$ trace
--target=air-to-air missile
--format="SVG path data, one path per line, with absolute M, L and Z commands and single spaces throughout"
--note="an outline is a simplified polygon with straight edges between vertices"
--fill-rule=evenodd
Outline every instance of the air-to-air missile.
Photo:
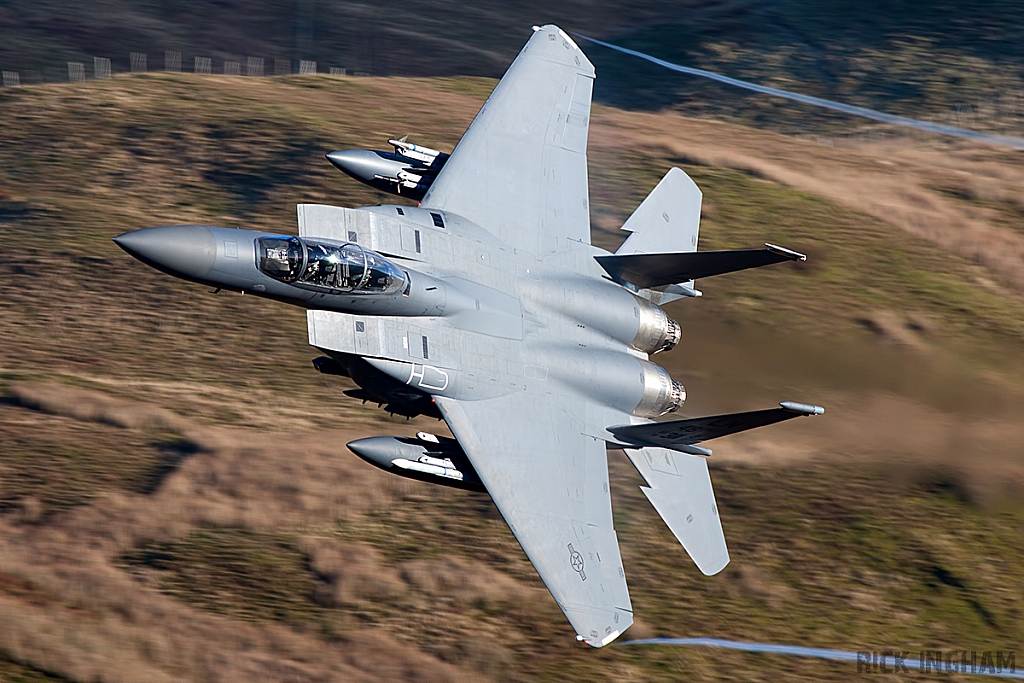
M 450 155 L 408 142 L 406 136 L 399 139 L 389 139 L 388 143 L 393 146 L 394 152 L 378 150 L 358 149 L 336 151 L 325 155 L 330 162 L 349 176 L 374 188 L 418 201 L 422 199 Z

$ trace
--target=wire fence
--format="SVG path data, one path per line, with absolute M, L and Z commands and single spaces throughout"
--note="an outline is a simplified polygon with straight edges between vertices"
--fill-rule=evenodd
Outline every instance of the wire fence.
M 368 71 L 354 71 L 342 66 L 328 66 L 325 71 L 318 70 L 318 63 L 313 60 L 295 60 L 276 58 L 270 60 L 261 56 L 248 56 L 214 62 L 212 57 L 195 55 L 190 62 L 184 60 L 181 51 L 163 51 L 163 69 L 150 69 L 149 53 L 129 51 L 127 61 L 119 65 L 114 63 L 110 57 L 93 56 L 91 71 L 87 67 L 89 62 L 75 61 L 66 61 L 66 79 L 56 77 L 52 69 L 43 74 L 43 79 L 38 78 L 39 72 L 35 71 L 36 78 L 30 80 L 47 82 L 62 81 L 75 83 L 84 81 L 109 79 L 119 73 L 144 73 L 152 71 L 177 72 L 189 72 L 187 67 L 191 65 L 191 73 L 202 75 L 221 74 L 231 76 L 260 77 L 293 75 L 291 74 L 312 75 L 321 73 L 332 76 L 370 76 Z M 23 85 L 22 73 L 16 70 L 2 70 L 2 87 L 19 87 Z
M 109 58 L 98 57 L 94 57 L 93 61 L 94 67 L 94 79 L 107 79 L 111 78 L 111 62 Z
M 81 62 L 68 62 L 68 78 L 70 82 L 81 82 L 86 79 L 85 72 L 85 64 Z
M 316 60 L 272 58 L 272 74 L 268 68 L 270 62 L 265 57 L 252 55 L 215 61 L 213 57 L 193 55 L 191 61 L 184 61 L 182 51 L 166 50 L 163 54 L 163 72 L 184 72 L 183 65 L 190 66 L 193 74 L 255 77 L 326 74 L 335 77 L 366 77 L 371 75 L 368 71 L 352 69 L 332 64 L 322 71 Z M 982 120 L 1024 118 L 1024 96 L 1020 93 L 1007 93 L 990 102 L 975 103 L 955 102 L 940 118 L 949 123 L 927 123 L 932 128 L 970 128 Z M 87 62 L 66 61 L 66 81 L 72 83 L 113 78 L 117 73 L 144 73 L 152 70 L 148 53 L 132 51 L 128 53 L 128 61 L 115 63 L 110 57 L 93 56 L 91 74 L 87 69 Z M 823 100 L 738 81 L 710 72 L 668 63 L 650 56 L 593 39 L 579 36 L 592 42 L 672 68 L 755 89 L 815 103 L 827 102 Z M 62 73 L 49 68 L 44 72 L 30 70 L 29 80 L 33 82 L 63 81 Z M 6 88 L 23 86 L 22 73 L 16 70 L 2 70 L 2 85 Z M 870 110 L 828 102 L 831 107 L 848 111 L 855 108 L 859 114 Z M 879 114 L 873 118 L 884 116 L 886 121 L 899 123 L 907 118 Z M 1012 146 L 1020 148 L 1020 142 L 1014 139 Z

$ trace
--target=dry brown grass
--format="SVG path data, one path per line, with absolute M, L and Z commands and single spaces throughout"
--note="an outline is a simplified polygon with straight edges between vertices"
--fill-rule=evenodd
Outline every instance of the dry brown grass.
M 389 566 L 378 550 L 364 543 L 351 543 L 332 538 L 316 537 L 307 537 L 302 540 L 301 548 L 307 555 L 313 570 L 328 579 L 329 587 L 319 596 L 328 606 L 354 604 L 366 599 L 392 599 L 400 597 L 407 592 L 407 586 L 395 568 Z
M 1024 288 L 1024 234 L 1019 216 L 1015 225 L 1007 225 L 999 209 L 954 199 L 949 196 L 950 185 L 968 198 L 983 198 L 1016 206 L 1024 186 L 1024 162 L 1017 153 L 965 143 L 950 143 L 932 138 L 900 138 L 891 144 L 861 143 L 845 147 L 829 146 L 725 123 L 690 119 L 668 114 L 651 115 L 604 110 L 594 120 L 590 145 L 599 150 L 625 152 L 637 144 L 664 150 L 684 163 L 736 169 L 831 200 L 982 263 L 1003 281 L 1019 290 Z
M 20 405 L 56 415 L 71 417 L 80 420 L 98 422 L 125 428 L 182 433 L 188 429 L 189 423 L 174 412 L 154 406 L 124 401 L 100 393 L 69 385 L 17 382 L 10 385 L 10 392 Z
M 0 528 L 0 617 L 5 625 L 0 640 L 0 649 L 17 659 L 78 680 L 140 681 L 203 680 L 251 680 L 262 676 L 277 680 L 471 680 L 454 668 L 370 628 L 346 632 L 343 642 L 330 644 L 315 636 L 272 624 L 251 624 L 204 613 L 163 595 L 113 565 L 120 554 L 149 540 L 181 538 L 200 525 L 313 529 L 371 510 L 389 507 L 410 484 L 398 478 L 384 477 L 343 451 L 343 444 L 359 434 L 340 432 L 298 435 L 196 428 L 169 411 L 149 406 L 133 406 L 85 389 L 23 384 L 14 389 L 20 401 L 44 410 L 136 428 L 181 430 L 203 445 L 201 452 L 186 461 L 152 496 L 108 494 L 91 506 L 71 511 L 44 526 L 24 526 L 7 519 Z M 406 592 L 406 585 L 372 547 L 309 537 L 303 544 L 313 568 L 331 579 L 338 602 L 394 597 Z
M 543 595 L 529 590 L 519 582 L 485 564 L 449 557 L 436 560 L 416 560 L 402 564 L 400 568 L 402 578 L 409 584 L 425 594 L 446 597 L 460 604 L 478 604 L 496 606 L 502 603 L 519 603 L 534 599 L 543 599 Z
M 930 327 L 930 323 L 926 317 L 919 315 L 908 316 L 894 311 L 879 310 L 862 317 L 859 321 L 864 327 L 885 341 L 920 350 L 927 349 L 926 333 Z
M 555 631 L 565 630 L 550 599 L 535 578 L 528 583 L 485 560 L 466 557 L 453 548 L 441 555 L 404 560 L 387 556 L 388 541 L 352 541 L 344 530 L 399 515 L 393 537 L 401 539 L 418 517 L 416 498 L 424 509 L 445 503 L 444 491 L 382 474 L 340 451 L 340 444 L 362 434 L 344 431 L 279 433 L 199 426 L 141 405 L 135 415 L 163 414 L 161 425 L 172 423 L 202 446 L 150 496 L 109 492 L 92 504 L 32 525 L 10 517 L 0 520 L 0 649 L 15 659 L 79 680 L 277 680 L 300 681 L 357 680 L 484 680 L 504 677 L 516 651 L 529 646 L 511 626 L 525 620 L 530 630 L 550 620 Z M 312 628 L 222 616 L 162 592 L 156 572 L 125 572 L 118 559 L 126 552 L 154 541 L 181 540 L 208 525 L 299 534 L 299 547 L 324 585 L 310 602 L 330 610 L 330 638 Z M 848 453 L 852 443 L 870 453 L 901 452 L 900 470 L 887 467 L 885 480 L 914 490 L 958 482 L 942 474 L 944 450 L 932 448 L 949 442 L 952 435 L 906 432 L 894 443 L 899 421 L 921 408 L 882 400 L 863 413 L 848 409 L 843 420 L 821 425 L 825 432 L 769 449 L 808 456 L 831 446 Z M 707 585 L 711 598 L 729 603 L 761 605 L 787 613 L 801 595 L 774 565 L 771 552 L 747 558 L 741 542 L 735 570 Z M 653 576 L 642 566 L 653 559 L 632 557 L 628 563 L 643 620 L 629 632 L 632 638 L 664 634 L 648 624 Z M 108 419 L 123 402 L 77 388 L 78 403 L 102 407 L 79 412 L 82 420 Z M 54 388 L 24 383 L 16 391 L 25 401 L 34 396 L 41 409 L 71 413 L 72 407 L 47 397 Z M 716 448 L 716 462 L 731 463 L 730 446 L 750 460 L 750 442 L 735 440 Z M 649 510 L 647 522 L 627 525 L 634 533 L 667 535 Z M 669 543 L 675 555 L 665 557 L 675 581 L 688 564 L 680 549 Z M 878 588 L 862 587 L 848 594 L 854 603 L 882 599 Z M 619 660 L 620 674 L 635 678 L 639 671 Z M 974 440 L 999 425 L 975 426 Z M 921 456 L 917 464 L 904 452 L 916 445 Z M 624 546 L 635 553 L 635 537 Z M 878 429 L 888 419 L 891 430 Z
M 0 649 L 21 661 L 80 680 L 147 681 L 559 679 L 569 670 L 581 678 L 674 679 L 687 674 L 723 679 L 738 673 L 712 667 L 703 655 L 582 651 L 514 539 L 485 498 L 402 480 L 367 467 L 344 449 L 345 441 L 368 434 L 444 429 L 438 423 L 388 421 L 339 395 L 349 385 L 311 371 L 301 312 L 250 298 L 217 297 L 153 273 L 117 252 L 107 238 L 121 229 L 184 219 L 282 231 L 293 225 L 296 200 L 358 205 L 384 200 L 324 168 L 318 150 L 288 156 L 296 141 L 335 146 L 379 146 L 381 135 L 397 130 L 449 150 L 491 86 L 489 82 L 298 78 L 283 82 L 211 78 L 204 81 L 154 74 L 87 85 L 71 95 L 59 85 L 24 91 L 8 102 L 20 137 L 0 157 L 20 172 L 0 201 L 30 204 L 34 223 L 0 222 L 4 232 L 32 249 L 23 262 L 0 262 L 5 294 L 0 303 L 0 381 L 5 381 L 0 438 L 18 437 L 20 458 L 4 458 L 0 478 L 11 478 L 36 451 L 73 476 L 81 454 L 60 447 L 95 440 L 94 451 L 122 456 L 170 431 L 196 447 L 147 494 L 100 482 L 55 512 L 31 495 L 12 502 L 0 520 Z M 856 589 L 832 584 L 855 560 L 828 554 L 859 517 L 877 521 L 874 509 L 846 510 L 868 494 L 849 494 L 827 468 L 865 460 L 892 477 L 877 480 L 912 491 L 965 483 L 953 493 L 969 501 L 944 518 L 1003 528 L 975 509 L 994 486 L 1015 483 L 1020 459 L 1019 392 L 1003 371 L 992 415 L 935 402 L 910 389 L 880 390 L 861 374 L 886 374 L 896 363 L 831 370 L 844 352 L 825 336 L 823 369 L 778 370 L 764 336 L 729 357 L 714 352 L 733 342 L 737 326 L 688 328 L 687 348 L 662 361 L 727 397 L 712 407 L 695 391 L 694 413 L 758 407 L 779 397 L 826 403 L 828 416 L 715 443 L 714 463 L 764 466 L 748 475 L 716 471 L 722 501 L 735 503 L 726 524 L 738 572 L 716 581 L 700 577 L 636 489 L 635 472 L 616 478 L 613 496 L 638 622 L 630 636 L 704 634 L 783 638 L 804 629 L 825 640 L 814 619 L 846 607 L 828 599 L 885 600 L 884 578 Z M 747 171 L 781 194 L 796 195 L 780 183 L 851 207 L 870 219 L 948 247 L 956 243 L 991 272 L 983 287 L 1007 299 L 1020 261 L 1011 221 L 1015 159 L 985 150 L 954 147 L 946 154 L 922 142 L 896 150 L 831 148 L 735 126 L 596 108 L 591 142 L 596 158 L 666 164 L 666 156 Z M 240 529 L 268 547 L 283 538 L 307 566 L 317 590 L 295 598 L 310 614 L 293 622 L 253 617 L 243 609 L 218 613 L 165 588 L 167 570 L 125 564 L 127 553 L 185 543 L 209 529 Z M 847 312 L 871 322 L 880 337 L 941 364 L 943 327 L 923 313 L 866 298 Z M 612 229 L 648 189 L 636 177 L 612 178 L 608 167 L 594 166 L 594 184 L 607 190 L 617 211 L 598 214 L 599 228 Z M 293 177 L 252 205 L 233 203 L 237 185 L 207 181 L 209 173 L 226 169 L 257 184 L 284 158 Z M 1021 575 L 1008 559 L 977 575 L 998 589 Z M 824 503 L 781 526 L 770 519 L 779 505 L 799 506 L 809 497 Z M 878 523 L 899 530 L 915 511 L 888 489 L 888 503 L 906 515 Z M 802 532 L 837 509 L 838 530 L 826 526 L 818 545 Z M 789 500 L 775 499 L 792 471 L 810 481 Z M 140 128 L 123 134 L 108 131 L 108 106 Z M 897 376 L 903 381 L 929 380 L 930 369 L 916 367 Z M 800 604 L 806 590 L 828 604 L 828 611 Z M 67 276 L 81 286 L 72 298 L 57 285 Z M 745 501 L 746 492 L 777 476 L 781 481 Z M 812 569 L 803 587 L 787 567 Z M 828 318 L 825 334 L 853 334 Z M 742 670 L 750 680 L 765 673 L 759 663 Z M 71 117 L 87 134 L 54 125 Z M 171 152 L 181 147 L 195 156 L 181 164 Z M 853 629 L 858 637 L 878 631 L 872 622 Z M 803 678 L 820 681 L 822 671 L 805 667 Z M 816 295 L 808 278 L 800 306 Z M 728 213 L 708 201 L 709 218 Z M 988 540 L 964 547 L 983 555 Z M 55 476 L 26 468 L 22 478 Z M 853 341 L 876 349 L 867 333 Z M 773 310 L 783 325 L 796 319 Z M 366 129 L 376 119 L 388 132 Z M 802 350 L 792 365 L 810 363 Z M 904 470 L 884 469 L 897 458 Z
M 783 435 L 766 431 L 741 434 L 713 445 L 715 462 L 732 462 L 786 468 L 811 460 L 858 462 L 888 473 L 900 487 L 920 486 L 949 489 L 970 504 L 998 508 L 1007 504 L 1016 505 L 1024 498 L 1024 425 L 1013 418 L 1013 409 L 985 417 L 941 411 L 890 393 L 863 394 L 843 392 L 833 394 L 822 400 L 830 414 L 840 417 L 813 424 L 795 424 Z

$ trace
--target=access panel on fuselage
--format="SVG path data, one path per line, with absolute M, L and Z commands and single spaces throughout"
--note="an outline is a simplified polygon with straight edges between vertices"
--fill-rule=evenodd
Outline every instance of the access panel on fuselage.
M 420 250 L 417 251 L 416 229 L 403 225 L 400 220 L 380 213 L 324 205 L 301 204 L 297 206 L 299 236 L 317 237 L 340 242 L 354 242 L 382 254 L 418 260 L 422 258 L 423 246 L 422 235 L 419 240 Z

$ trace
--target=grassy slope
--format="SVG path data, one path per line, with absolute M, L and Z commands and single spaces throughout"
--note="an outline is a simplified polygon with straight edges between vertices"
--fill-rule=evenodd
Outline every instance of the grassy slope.
M 410 428 L 338 395 L 343 385 L 310 369 L 301 311 L 259 300 L 214 295 L 154 273 L 118 252 L 108 237 L 143 225 L 190 221 L 294 231 L 294 202 L 313 201 L 355 206 L 385 199 L 335 173 L 320 154 L 340 147 L 378 145 L 383 133 L 399 129 L 451 147 L 491 85 L 483 80 L 401 82 L 299 78 L 257 82 L 153 75 L 71 87 L 47 86 L 0 94 L 9 125 L 0 154 L 0 232 L 11 249 L 1 259 L 0 374 L 8 399 L 0 408 L 4 558 L 0 597 L 85 631 L 96 613 L 148 635 L 150 645 L 108 640 L 166 673 L 182 665 L 157 637 L 179 623 L 205 625 L 205 614 L 220 615 L 213 647 L 266 653 L 268 663 L 296 657 L 270 629 L 281 623 L 297 642 L 354 665 L 370 678 L 382 659 L 418 662 L 411 653 L 426 652 L 421 677 L 446 676 L 443 664 L 497 680 L 584 678 L 768 679 L 782 662 L 768 657 L 663 648 L 587 650 L 573 646 L 567 627 L 511 535 L 485 498 L 413 483 L 359 505 L 318 507 L 315 469 L 301 469 L 320 438 L 313 427 L 379 432 Z M 638 623 L 632 634 L 734 637 L 849 648 L 920 647 L 1011 649 L 1022 641 L 1022 599 L 1011 590 L 1024 574 L 1020 509 L 985 506 L 954 469 L 836 462 L 827 446 L 812 460 L 783 469 L 718 464 L 713 474 L 734 561 L 722 577 L 702 578 L 637 490 L 638 478 L 620 456 L 613 456 L 614 502 Z M 1018 358 L 1023 314 L 1018 296 L 977 283 L 979 266 L 876 220 L 735 169 L 687 165 L 706 195 L 703 241 L 713 248 L 769 240 L 808 250 L 814 258 L 806 267 L 780 268 L 701 283 L 707 298 L 674 307 L 680 319 L 805 337 L 814 352 L 874 344 L 860 322 L 882 310 L 931 321 L 923 343 L 942 353 L 989 347 Z M 661 146 L 608 143 L 610 110 L 595 113 L 592 187 L 602 243 L 674 159 Z M 860 380 L 865 369 L 854 363 L 834 375 L 804 370 L 784 379 L 761 367 L 758 381 L 808 390 L 902 390 L 898 382 Z M 2 646 L 28 664 L 82 681 L 99 655 L 66 643 L 60 667 L 29 637 Z M 67 532 L 67 553 L 103 551 L 84 571 L 119 588 L 96 591 L 49 560 L 20 566 L 18 558 L 49 557 L 43 538 Z M 338 453 L 343 437 L 329 437 L 334 460 L 314 461 L 343 474 L 336 492 L 352 499 L 393 481 Z M 787 660 L 791 679 L 848 679 L 849 666 Z M 658 360 L 702 383 L 695 358 L 678 351 Z M 997 354 L 976 352 L 979 366 L 1014 372 Z M 702 371 L 734 379 L 728 359 L 712 358 Z M 358 638 L 376 633 L 405 647 L 393 653 Z M 28 612 L 7 611 L 9 622 L 30 633 Z M 227 441 L 213 432 L 220 424 L 244 429 Z M 148 405 L 174 410 L 187 424 L 154 413 Z M 111 680 L 132 680 L 131 674 L 111 663 Z M 275 513 L 233 513 L 231 508 L 270 507 Z M 143 606 L 169 595 L 149 620 Z M 190 626 L 197 649 L 208 631 Z M 407 94 L 407 108 L 393 108 L 395 93 Z M 912 366 L 916 356 L 881 350 Z M 177 677 L 204 677 L 201 668 L 176 672 Z M 328 665 L 307 653 L 309 670 Z M 47 393 L 39 385 L 56 382 L 64 391 Z M 167 468 L 167 450 L 184 458 Z M 731 332 L 708 342 L 727 346 Z M 264 663 L 271 679 L 285 674 Z
M 723 71 L 730 75 L 896 112 L 1020 134 L 1024 123 L 1024 103 L 1020 99 L 1020 69 L 1024 56 L 1017 36 L 1024 16 L 1018 3 L 1007 0 L 972 3 L 931 2 L 903 4 L 871 2 L 787 0 L 765 4 L 747 0 L 723 3 L 646 1 L 642 3 L 582 1 L 555 6 L 534 1 L 502 5 L 454 3 L 443 0 L 410 0 L 397 12 L 384 12 L 363 0 L 269 1 L 256 8 L 236 0 L 214 3 L 193 0 L 112 2 L 99 0 L 75 11 L 54 0 L 13 0 L 0 9 L 0 66 L 21 71 L 25 80 L 67 80 L 67 60 L 85 61 L 90 74 L 92 56 L 112 57 L 115 70 L 128 70 L 130 51 L 148 52 L 150 68 L 162 68 L 163 50 L 181 50 L 188 71 L 195 56 L 213 56 L 218 71 L 224 59 L 245 61 L 247 55 L 264 56 L 271 71 L 273 59 L 316 59 L 324 70 L 333 65 L 385 75 L 428 76 L 468 74 L 497 77 L 514 57 L 532 24 L 554 21 L 569 30 L 612 40 L 680 63 Z M 794 130 L 859 128 L 864 124 L 680 75 L 594 47 L 590 51 L 605 85 L 598 95 L 619 106 L 656 109 L 667 105 Z
M 1002 129 L 1021 134 L 1024 112 L 1019 96 L 1021 48 L 1013 37 L 1022 21 L 1020 6 L 1011 2 L 901 4 L 836 0 L 820 4 L 788 0 L 783 2 L 706 5 L 682 17 L 671 13 L 660 20 L 615 28 L 612 41 L 675 62 L 720 71 L 731 76 L 859 105 L 971 127 Z M 840 131 L 863 126 L 859 121 L 755 95 L 694 78 L 670 77 L 657 68 L 596 55 L 608 65 L 604 73 L 614 102 L 622 104 L 639 99 L 649 106 L 675 104 L 688 112 L 740 117 L 766 127 L 780 126 L 797 133 L 813 128 Z

